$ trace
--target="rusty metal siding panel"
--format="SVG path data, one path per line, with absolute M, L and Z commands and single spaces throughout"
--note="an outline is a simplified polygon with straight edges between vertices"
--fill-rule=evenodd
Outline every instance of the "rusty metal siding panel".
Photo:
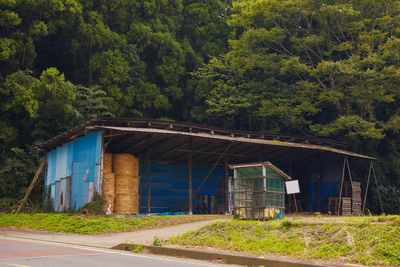
M 66 144 L 67 148 L 67 158 L 66 171 L 66 175 L 67 177 L 71 177 L 72 175 L 72 167 L 73 151 L 74 147 L 72 142 Z
M 72 164 L 72 174 L 71 197 L 71 207 L 73 210 L 77 210 L 83 206 L 88 202 L 88 194 L 89 188 L 87 180 L 89 170 L 89 166 L 88 166 L 86 161 L 77 162 L 77 161 Z
M 71 201 L 71 207 L 76 210 L 80 208 L 91 200 L 89 192 L 89 183 L 97 183 L 99 178 L 99 168 L 101 159 L 102 131 L 93 131 L 73 141 L 74 145 L 72 161 L 72 178 Z
M 50 187 L 50 195 L 53 201 L 53 206 L 56 211 L 61 211 L 69 207 L 75 210 L 79 209 L 88 202 L 93 194 L 91 191 L 89 194 L 89 183 L 91 184 L 90 188 L 97 184 L 100 176 L 100 166 L 102 143 L 102 131 L 94 131 L 71 141 L 61 146 L 50 151 L 47 156 L 48 160 L 47 173 L 45 184 Z M 71 177 L 71 181 L 67 182 L 67 177 Z
M 86 182 L 96 182 L 99 173 L 99 169 L 101 157 L 101 131 L 94 131 L 89 133 L 82 137 L 78 138 L 74 141 L 73 162 L 86 162 L 87 167 L 86 171 L 87 173 L 85 178 Z
M 55 180 L 56 172 L 56 154 L 57 156 L 56 150 L 51 150 L 47 155 L 47 172 L 45 184 L 47 186 L 54 184 Z
M 61 178 L 64 178 L 68 176 L 66 175 L 67 169 L 67 147 L 65 143 L 63 146 L 59 147 L 57 147 L 56 152 L 56 173 L 55 177 L 56 181 L 60 181 Z

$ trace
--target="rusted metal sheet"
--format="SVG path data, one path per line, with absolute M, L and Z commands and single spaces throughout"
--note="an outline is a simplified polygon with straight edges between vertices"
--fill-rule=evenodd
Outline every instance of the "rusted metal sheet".
M 62 211 L 70 209 L 77 210 L 90 201 L 95 191 L 99 191 L 98 187 L 100 176 L 101 157 L 102 131 L 93 131 L 49 151 L 47 157 L 47 173 L 45 181 L 46 188 L 50 188 L 50 196 L 52 200 L 55 211 Z
M 123 131 L 128 132 L 151 133 L 163 134 L 172 135 L 180 135 L 194 137 L 198 137 L 202 138 L 224 140 L 234 142 L 238 142 L 259 144 L 266 145 L 284 147 L 300 148 L 305 149 L 323 151 L 341 154 L 354 157 L 362 158 L 366 159 L 375 160 L 376 158 L 345 150 L 329 147 L 317 145 L 288 142 L 284 141 L 272 140 L 259 139 L 242 137 L 235 137 L 217 134 L 213 134 L 201 132 L 197 133 L 191 132 L 181 132 L 172 130 L 158 129 L 149 128 L 127 127 L 96 126 L 94 126 L 88 129 L 105 129 Z
M 204 132 L 212 134 L 223 135 L 234 137 L 243 137 L 257 139 L 284 141 L 296 143 L 300 143 L 313 144 L 338 148 L 345 149 L 349 146 L 330 139 L 311 136 L 301 136 L 282 134 L 283 133 L 277 134 L 265 132 L 255 132 L 232 130 L 210 126 L 191 123 L 171 121 L 157 120 L 130 119 L 126 118 L 110 118 L 99 118 L 90 120 L 52 138 L 39 146 L 40 148 L 47 151 L 54 147 L 59 145 L 64 142 L 68 141 L 85 134 L 87 132 L 94 126 L 127 127 L 133 127 L 159 129 L 165 129 L 183 132 L 199 133 Z M 121 134 L 110 134 L 106 137 L 119 135 Z

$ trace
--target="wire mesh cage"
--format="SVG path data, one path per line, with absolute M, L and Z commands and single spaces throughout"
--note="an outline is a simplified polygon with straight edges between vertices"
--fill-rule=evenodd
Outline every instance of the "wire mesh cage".
M 237 218 L 260 219 L 271 219 L 283 215 L 285 204 L 285 190 L 284 183 L 286 179 L 291 179 L 287 175 L 269 162 L 255 164 L 231 166 L 234 170 L 234 216 Z

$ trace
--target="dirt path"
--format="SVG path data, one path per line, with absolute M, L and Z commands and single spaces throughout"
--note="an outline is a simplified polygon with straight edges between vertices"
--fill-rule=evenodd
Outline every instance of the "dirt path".
M 60 233 L 54 233 L 31 231 L 22 231 L 6 229 L 2 229 L 0 235 L 22 238 L 66 243 L 75 244 L 95 246 L 109 248 L 124 242 L 139 244 L 151 244 L 156 236 L 161 239 L 165 239 L 191 231 L 214 222 L 223 220 L 225 219 L 219 219 L 215 220 L 211 220 L 189 223 L 154 229 L 142 230 L 130 232 L 95 235 L 84 235 Z

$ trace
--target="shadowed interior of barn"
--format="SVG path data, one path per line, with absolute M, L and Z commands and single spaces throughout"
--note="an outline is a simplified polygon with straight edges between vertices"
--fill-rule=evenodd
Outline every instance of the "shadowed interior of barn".
M 296 195 L 298 212 L 329 212 L 331 198 L 337 198 L 345 192 L 341 180 L 350 174 L 350 169 L 344 173 L 344 166 L 349 163 L 348 158 L 373 161 L 373 157 L 351 152 L 348 146 L 328 139 L 272 134 L 260 132 L 242 132 L 195 124 L 169 121 L 124 119 L 120 118 L 100 118 L 89 121 L 51 139 L 42 145 L 41 149 L 47 152 L 47 171 L 45 184 L 49 191 L 56 211 L 71 209 L 76 210 L 92 199 L 95 192 L 101 192 L 101 183 L 103 176 L 103 161 L 104 153 L 133 155 L 139 159 L 140 172 L 139 195 L 141 213 L 177 212 L 202 213 L 223 213 L 227 211 L 230 198 L 228 194 L 229 180 L 233 174 L 227 165 L 253 162 L 270 162 L 278 167 L 294 179 L 298 179 L 301 193 Z M 286 212 L 294 212 L 293 197 L 286 197 Z

